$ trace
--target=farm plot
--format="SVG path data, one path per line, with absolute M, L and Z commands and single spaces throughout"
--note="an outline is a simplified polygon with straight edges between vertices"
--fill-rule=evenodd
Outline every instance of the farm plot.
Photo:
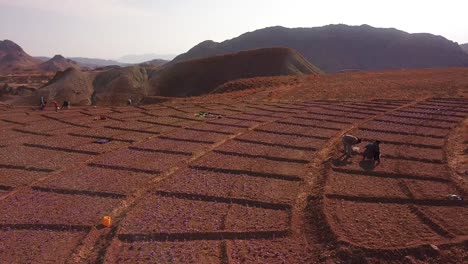
M 236 140 L 232 140 L 223 144 L 216 149 L 216 152 L 232 153 L 232 155 L 248 156 L 255 157 L 259 158 L 259 157 L 271 160 L 284 161 L 288 161 L 294 163 L 308 163 L 310 159 L 312 159 L 315 150 L 299 150 L 290 148 L 282 147 L 277 147 L 273 145 L 260 144 L 255 141 Z
M 62 225 L 64 230 L 71 226 L 79 226 L 84 228 L 88 226 L 94 226 L 100 223 L 101 218 L 105 215 L 109 214 L 112 210 L 121 201 L 118 199 L 106 198 L 94 196 L 78 195 L 71 195 L 47 192 L 33 191 L 24 191 L 8 197 L 0 202 L 0 209 L 2 213 L 0 216 L 0 225 L 34 225 L 39 229 L 43 226 L 54 226 L 59 229 Z
M 253 240 L 236 240 L 227 242 L 228 248 L 228 254 L 231 260 L 235 263 L 313 263 L 317 260 L 313 258 L 311 253 L 313 250 L 306 242 L 299 239 L 294 239 L 287 237 L 284 238 L 279 237 L 267 240 L 263 239 Z
M 210 153 L 198 160 L 192 167 L 193 168 L 202 170 L 224 172 L 234 174 L 246 174 L 254 176 L 252 177 L 274 178 L 295 181 L 300 181 L 300 176 L 304 171 L 304 167 L 302 164 L 284 163 L 277 161 L 272 161 L 264 159 L 255 159 L 244 157 L 246 158 L 229 155 L 225 155 L 217 153 Z
M 411 210 L 407 205 L 403 205 L 372 203 L 364 203 L 330 199 L 325 199 L 325 211 L 327 215 L 327 219 L 333 231 L 342 239 L 353 244 L 369 248 L 378 249 L 405 248 L 431 242 L 442 238 L 422 222 Z
M 408 160 L 400 160 L 386 159 L 376 166 L 373 166 L 369 163 L 365 161 L 358 162 L 360 161 L 353 162 L 345 166 L 334 166 L 332 171 L 360 175 L 366 175 L 380 177 L 410 179 L 427 180 L 429 181 L 448 182 L 448 173 L 444 164 L 438 164 Z
M 288 208 L 287 204 L 293 203 L 300 188 L 300 182 L 254 177 L 242 174 L 236 175 L 191 169 L 188 169 L 178 173 L 172 177 L 163 181 L 156 186 L 156 191 L 162 195 L 178 197 L 187 197 L 187 199 L 202 199 L 208 201 L 217 201 L 229 203 L 237 202 L 236 203 L 254 206 L 254 205 L 263 206 L 269 208 Z
M 221 263 L 225 257 L 222 245 L 225 244 L 221 241 L 212 241 L 208 240 L 202 241 L 186 241 L 182 240 L 169 242 L 159 242 L 155 241 L 151 242 L 147 241 L 141 241 L 123 242 L 116 239 L 112 243 L 107 252 L 105 260 L 106 263 L 126 263 L 130 264 L 141 263 Z
M 36 184 L 35 186 L 47 189 L 51 189 L 67 193 L 85 193 L 109 196 L 116 194 L 126 195 L 131 193 L 144 186 L 150 181 L 159 175 L 151 174 L 126 170 L 119 170 L 107 168 L 92 167 L 86 166 L 86 167 L 68 171 L 65 173 L 61 173 L 49 178 L 46 180 Z
M 373 122 L 360 126 L 361 130 L 378 132 L 385 133 L 403 135 L 407 135 L 411 136 L 411 135 L 427 137 L 434 138 L 444 138 L 449 132 L 449 130 L 444 129 L 423 127 L 397 124 L 382 122 Z
M 322 139 L 310 138 L 302 137 L 298 136 L 278 135 L 270 133 L 257 131 L 252 131 L 244 134 L 236 138 L 235 141 L 243 142 L 252 143 L 260 145 L 273 146 L 297 150 L 314 151 L 321 147 L 326 141 Z
M 400 180 L 392 178 L 381 178 L 364 175 L 356 175 L 333 172 L 329 172 L 328 180 L 327 181 L 325 191 L 326 196 L 335 197 L 366 197 L 371 198 L 375 197 L 386 198 L 407 198 L 407 196 L 400 187 Z
M 453 127 L 457 125 L 457 117 L 441 115 L 437 115 L 436 111 L 409 107 L 377 118 L 377 122 L 373 121 L 360 126 L 360 130 L 350 132 L 366 141 L 381 140 L 382 163 L 375 165 L 361 161 L 356 158 L 343 162 L 335 162 L 329 172 L 325 188 L 324 208 L 326 217 L 333 231 L 340 239 L 360 247 L 376 249 L 387 249 L 410 248 L 429 243 L 441 242 L 445 243 L 451 239 L 466 235 L 467 228 L 462 219 L 466 216 L 466 204 L 462 201 L 454 201 L 447 198 L 451 194 L 460 194 L 460 190 L 451 182 L 443 148 L 445 144 L 445 138 Z
M 65 263 L 66 259 L 70 256 L 75 248 L 82 240 L 85 236 L 87 232 L 73 231 L 62 231 L 40 230 L 21 230 L 10 229 L 0 226 L 0 259 L 5 263 Z

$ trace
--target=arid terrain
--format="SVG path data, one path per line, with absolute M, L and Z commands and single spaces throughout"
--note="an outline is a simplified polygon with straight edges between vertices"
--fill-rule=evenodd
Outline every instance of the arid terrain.
M 436 263 L 468 263 L 467 144 L 468 86 L 466 69 L 442 69 L 436 71 L 352 72 L 344 74 L 245 79 L 226 84 L 222 89 L 240 91 L 196 97 L 173 99 L 157 104 L 126 106 L 78 106 L 56 112 L 49 106 L 42 112 L 37 107 L 0 104 L 0 258 L 7 263 Z M 343 161 L 340 135 L 351 133 L 363 138 L 361 148 L 371 140 L 382 141 L 382 161 L 377 167 L 361 161 L 360 155 Z M 104 216 L 112 216 L 112 227 L 105 227 L 100 224 Z M 465 197 L 463 201 L 450 199 L 450 194 Z M 197 115 L 202 111 L 211 115 Z

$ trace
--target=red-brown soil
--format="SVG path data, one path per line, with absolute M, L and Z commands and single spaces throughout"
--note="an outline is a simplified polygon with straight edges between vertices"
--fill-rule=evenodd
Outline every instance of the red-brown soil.
M 466 100 L 457 97 L 410 100 L 404 95 L 396 101 L 383 100 L 327 101 L 310 100 L 270 102 L 250 100 L 238 101 L 226 93 L 226 100 L 216 102 L 212 96 L 176 100 L 155 105 L 119 107 L 76 107 L 56 113 L 49 107 L 42 111 L 28 107 L 0 105 L 0 225 L 0 258 L 6 262 L 59 263 L 164 263 L 168 262 L 223 263 L 409 263 L 463 263 L 468 255 L 467 239 L 467 202 L 450 200 L 448 194 L 467 195 L 466 186 L 452 174 L 452 160 L 463 158 L 464 136 L 458 129 L 466 116 Z M 361 162 L 359 155 L 346 161 L 339 159 L 341 149 L 340 135 L 346 132 L 365 137 L 360 149 L 371 140 L 381 139 L 382 162 L 375 167 Z M 110 215 L 114 221 L 111 229 L 99 226 L 104 215 Z M 202 118 L 194 115 L 201 111 L 222 115 L 221 118 Z M 97 139 L 110 139 L 108 144 L 96 144 Z

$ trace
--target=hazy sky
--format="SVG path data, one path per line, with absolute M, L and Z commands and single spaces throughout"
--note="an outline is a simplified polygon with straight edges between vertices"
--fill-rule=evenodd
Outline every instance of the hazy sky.
M 10 39 L 18 43 L 30 54 L 36 56 L 51 56 L 55 54 L 61 54 L 65 56 L 80 56 L 106 58 L 115 58 L 128 54 L 156 53 L 161 54 L 178 54 L 186 51 L 200 42 L 209 39 L 220 41 L 232 38 L 248 31 L 266 27 L 279 25 L 289 27 L 311 27 L 342 23 L 352 25 L 368 24 L 377 27 L 394 27 L 411 33 L 426 32 L 444 36 L 451 40 L 461 43 L 468 43 L 468 0 L 428 0 L 424 1 L 398 0 L 389 1 L 367 0 L 331 0 L 323 1 L 301 0 L 115 0 L 0 0 L 0 40 Z

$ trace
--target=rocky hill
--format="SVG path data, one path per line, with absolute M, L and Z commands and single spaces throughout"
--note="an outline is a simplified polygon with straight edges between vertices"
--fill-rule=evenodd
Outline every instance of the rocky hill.
M 273 27 L 262 29 L 244 34 L 236 38 L 219 43 L 211 41 L 202 42 L 187 52 L 175 58 L 170 64 L 172 64 L 186 60 L 254 49 L 273 47 L 286 47 L 294 49 L 303 54 L 305 58 L 321 69 L 327 72 L 338 72 L 344 70 L 374 70 L 385 69 L 418 68 L 451 67 L 468 66 L 468 55 L 463 52 L 459 45 L 442 37 L 429 34 L 411 34 L 392 28 L 376 28 L 366 25 L 358 26 L 336 25 L 311 28 L 295 28 Z
M 322 73 L 319 69 L 309 63 L 296 51 L 284 48 L 270 48 L 237 53 L 189 61 L 178 63 L 168 67 L 160 68 L 143 67 L 135 66 L 123 68 L 115 68 L 101 71 L 83 72 L 75 68 L 70 68 L 63 72 L 59 71 L 53 79 L 46 85 L 38 90 L 28 101 L 36 103 L 42 95 L 46 100 L 70 101 L 75 105 L 88 105 L 92 104 L 105 105 L 121 105 L 126 103 L 129 98 L 136 104 L 149 96 L 181 97 L 207 94 L 214 91 L 219 86 L 230 81 L 245 78 L 268 76 L 279 76 L 313 74 Z M 221 89 L 216 92 L 223 92 Z
M 0 41 L 0 72 L 8 73 L 9 72 L 15 72 L 30 71 L 34 70 L 36 66 L 41 62 L 37 59 L 29 55 L 18 45 L 12 41 L 8 40 L 3 40 L 5 41 Z
M 467 54 L 468 52 L 468 43 L 466 44 L 464 44 L 460 45 L 463 51 L 464 50 Z
M 300 54 L 296 51 L 286 48 L 267 48 L 241 52 L 182 62 L 166 67 L 155 77 L 151 79 L 152 85 L 159 94 L 157 95 L 178 97 L 185 96 L 194 96 L 209 93 L 224 83 L 237 79 L 257 77 L 311 74 L 318 74 L 322 71 L 311 64 Z
M 45 62 L 41 63 L 38 67 L 41 71 L 52 72 L 63 71 L 69 68 L 75 68 L 79 69 L 80 67 L 78 63 L 72 60 L 64 58 L 63 56 L 59 55 L 55 55 L 53 58 Z

